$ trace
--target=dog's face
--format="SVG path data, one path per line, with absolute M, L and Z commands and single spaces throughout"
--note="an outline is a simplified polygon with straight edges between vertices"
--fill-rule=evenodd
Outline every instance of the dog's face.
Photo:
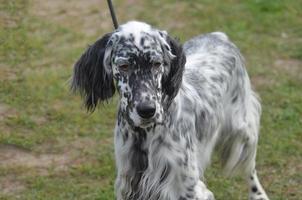
M 185 62 L 185 58 L 181 46 L 164 32 L 154 29 L 150 26 L 144 23 L 136 22 L 130 22 L 121 26 L 116 32 L 106 35 L 98 41 L 85 52 L 75 66 L 75 71 L 72 86 L 75 89 L 79 89 L 86 98 L 86 105 L 88 109 L 94 109 L 98 102 L 106 99 L 110 97 L 114 94 L 114 89 L 113 78 L 120 97 L 120 114 L 132 125 L 136 127 L 146 127 L 156 123 L 161 123 L 164 118 L 163 114 L 170 104 L 171 100 L 175 97 L 180 86 L 182 73 Z
M 113 76 L 116 81 L 117 89 L 120 95 L 120 109 L 126 119 L 135 126 L 147 126 L 153 123 L 161 123 L 163 119 L 163 112 L 162 99 L 163 95 L 161 82 L 164 72 L 169 67 L 166 61 L 165 56 L 173 57 L 168 48 L 165 53 L 162 46 L 165 41 L 157 30 L 152 30 L 149 26 L 140 28 L 143 30 L 135 32 L 131 29 L 137 28 L 137 24 L 131 28 L 128 26 L 124 27 L 122 26 L 120 31 L 112 35 L 113 47 L 110 57 L 104 59 L 110 59 L 109 63 L 112 70 Z

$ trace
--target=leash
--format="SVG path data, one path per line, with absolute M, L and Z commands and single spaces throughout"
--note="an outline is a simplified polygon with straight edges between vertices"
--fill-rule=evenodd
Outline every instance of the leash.
M 118 24 L 114 10 L 113 5 L 111 0 L 107 0 L 108 5 L 110 10 L 111 15 L 113 24 L 115 29 L 119 28 L 118 27 Z

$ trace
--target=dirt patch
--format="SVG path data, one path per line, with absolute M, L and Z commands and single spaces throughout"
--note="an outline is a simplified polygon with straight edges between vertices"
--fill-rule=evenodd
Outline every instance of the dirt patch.
M 6 13 L 2 12 L 0 12 L 0 25 L 4 27 L 11 28 L 16 28 L 17 26 L 17 22 L 16 22 L 17 20 L 12 18 L 12 16 Z
M 275 81 L 272 79 L 266 76 L 262 75 L 255 75 L 257 76 L 252 76 L 251 78 L 252 86 L 256 87 L 257 88 L 261 88 L 271 86 L 275 84 Z
M 47 117 L 43 116 L 39 116 L 35 115 L 30 117 L 32 121 L 33 120 L 35 123 L 35 124 L 39 125 L 39 126 L 44 124 L 48 122 L 48 121 Z
M 106 30 L 112 30 L 112 25 L 106 1 L 92 0 L 87 1 L 79 0 L 69 0 L 65 1 L 59 0 L 46 1 L 42 0 L 32 0 L 32 12 L 34 15 L 47 20 L 63 26 L 74 30 L 79 31 L 89 36 L 93 36 Z
M 0 104 L 0 120 L 2 120 L 7 114 L 9 110 L 9 107 L 8 106 L 4 104 Z
M 23 183 L 15 178 L 17 177 L 11 176 L 3 176 L 5 177 L 0 177 L 0 194 L 3 195 L 9 196 L 12 195 L 16 196 L 17 194 L 21 192 L 26 188 L 24 183 Z
M 97 158 L 95 158 L 95 151 L 102 146 L 107 145 L 112 143 L 112 138 L 105 139 L 98 142 L 91 138 L 78 138 L 75 140 L 70 142 L 60 141 L 53 142 L 49 144 L 47 143 L 40 146 L 35 149 L 41 153 L 36 153 L 15 145 L 0 144 L 0 167 L 9 168 L 23 167 L 37 170 L 39 173 L 39 175 L 47 175 L 48 170 L 50 169 L 55 172 L 67 171 L 70 168 L 75 167 L 84 163 L 91 162 L 97 162 Z M 58 152 L 54 153 L 52 149 L 56 148 L 61 149 L 61 153 Z M 47 153 L 51 151 L 53 153 Z
M 91 149 L 97 148 L 98 144 L 98 142 L 92 138 L 84 137 L 83 138 L 79 138 L 71 142 L 70 146 L 75 149 L 83 151 L 83 150 L 87 150 L 93 148 Z
M 1 103 L 0 104 L 0 120 L 2 120 L 9 117 L 13 117 L 16 116 L 17 112 L 16 110 L 5 104 Z
M 66 165 L 71 161 L 71 157 L 67 154 L 66 153 L 62 154 L 35 154 L 30 151 L 27 150 L 14 145 L 0 145 L 0 167 L 17 167 L 19 166 L 29 168 L 42 168 L 46 169 L 52 167 L 58 169 L 62 168 Z
M 279 73 L 283 73 L 287 74 L 292 77 L 302 80 L 302 61 L 293 59 L 278 59 L 274 62 L 273 67 L 273 72 L 278 74 Z M 257 88 L 261 88 L 271 86 L 275 84 L 277 80 L 277 77 L 274 77 L 274 79 L 271 77 L 264 75 L 255 75 L 257 76 L 252 76 L 251 79 L 252 85 L 256 87 Z
M 0 79 L 2 80 L 6 80 L 10 81 L 12 80 L 16 80 L 18 79 L 16 71 L 12 69 L 9 69 L 9 66 L 4 65 L 6 64 L 1 64 L 0 62 Z
M 301 60 L 291 59 L 283 60 L 285 59 L 279 59 L 274 62 L 274 67 L 276 67 L 279 71 L 283 71 L 283 72 L 288 74 L 294 77 L 296 77 L 302 80 L 302 62 Z
M 10 172 L 0 177 L 0 195 L 17 197 L 24 190 L 26 190 L 26 184 L 17 177 L 38 176 L 51 176 L 53 175 L 58 176 L 68 174 L 70 169 L 74 169 L 79 167 L 84 164 L 91 163 L 93 164 L 99 162 L 98 157 L 100 148 L 105 148 L 106 145 L 111 145 L 112 141 L 112 138 L 101 140 L 97 140 L 87 137 L 82 138 L 77 138 L 71 141 L 61 140 L 51 141 L 36 148 L 35 147 L 35 152 L 29 150 L 15 145 L 5 144 L 0 144 L 0 169 L 8 170 Z

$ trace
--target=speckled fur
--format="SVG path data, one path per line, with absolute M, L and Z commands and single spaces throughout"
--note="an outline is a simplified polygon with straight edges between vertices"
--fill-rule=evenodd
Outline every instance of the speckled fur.
M 255 160 L 258 137 L 261 108 L 256 94 L 252 91 L 242 56 L 237 48 L 224 33 L 217 32 L 198 36 L 188 41 L 182 46 L 165 32 L 156 29 L 144 23 L 132 21 L 120 26 L 115 32 L 107 34 L 101 38 L 85 52 L 75 65 L 72 87 L 73 90 L 79 90 L 84 97 L 86 107 L 93 111 L 98 103 L 112 97 L 116 88 L 120 97 L 117 120 L 115 130 L 115 152 L 117 171 L 116 185 L 115 187 L 117 200 L 207 200 L 214 199 L 214 195 L 207 188 L 203 182 L 203 177 L 205 170 L 210 163 L 212 153 L 215 149 L 220 153 L 223 166 L 228 175 L 240 171 L 247 177 L 250 190 L 249 198 L 255 200 L 268 199 L 258 179 L 255 169 Z M 154 116 L 149 119 L 142 119 L 137 111 L 137 105 L 143 101 L 153 102 L 157 106 Z

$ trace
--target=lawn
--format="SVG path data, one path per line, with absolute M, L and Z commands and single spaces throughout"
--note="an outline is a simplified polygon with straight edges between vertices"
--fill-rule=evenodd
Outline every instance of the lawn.
M 17 199 L 27 200 L 88 199 L 109 200 L 114 199 L 114 186 L 115 168 L 113 152 L 113 129 L 115 120 L 117 97 L 91 114 L 86 112 L 79 96 L 69 93 L 69 80 L 71 76 L 73 64 L 88 45 L 94 42 L 97 38 L 113 29 L 106 1 L 96 0 L 83 1 L 79 0 L 0 0 L 0 199 L 10 200 Z M 214 31 L 225 31 L 241 50 L 246 59 L 247 67 L 254 87 L 261 97 L 263 109 L 261 133 L 257 156 L 258 172 L 263 185 L 272 200 L 299 200 L 302 195 L 302 0 L 282 0 L 198 0 L 192 1 L 152 0 L 115 0 L 115 5 L 118 19 L 120 23 L 135 19 L 147 22 L 168 32 L 183 41 L 198 34 Z M 217 200 L 236 200 L 247 199 L 247 188 L 244 180 L 240 177 L 226 178 L 221 174 L 218 162 L 214 158 L 213 165 L 206 173 L 206 182 L 215 195 Z

